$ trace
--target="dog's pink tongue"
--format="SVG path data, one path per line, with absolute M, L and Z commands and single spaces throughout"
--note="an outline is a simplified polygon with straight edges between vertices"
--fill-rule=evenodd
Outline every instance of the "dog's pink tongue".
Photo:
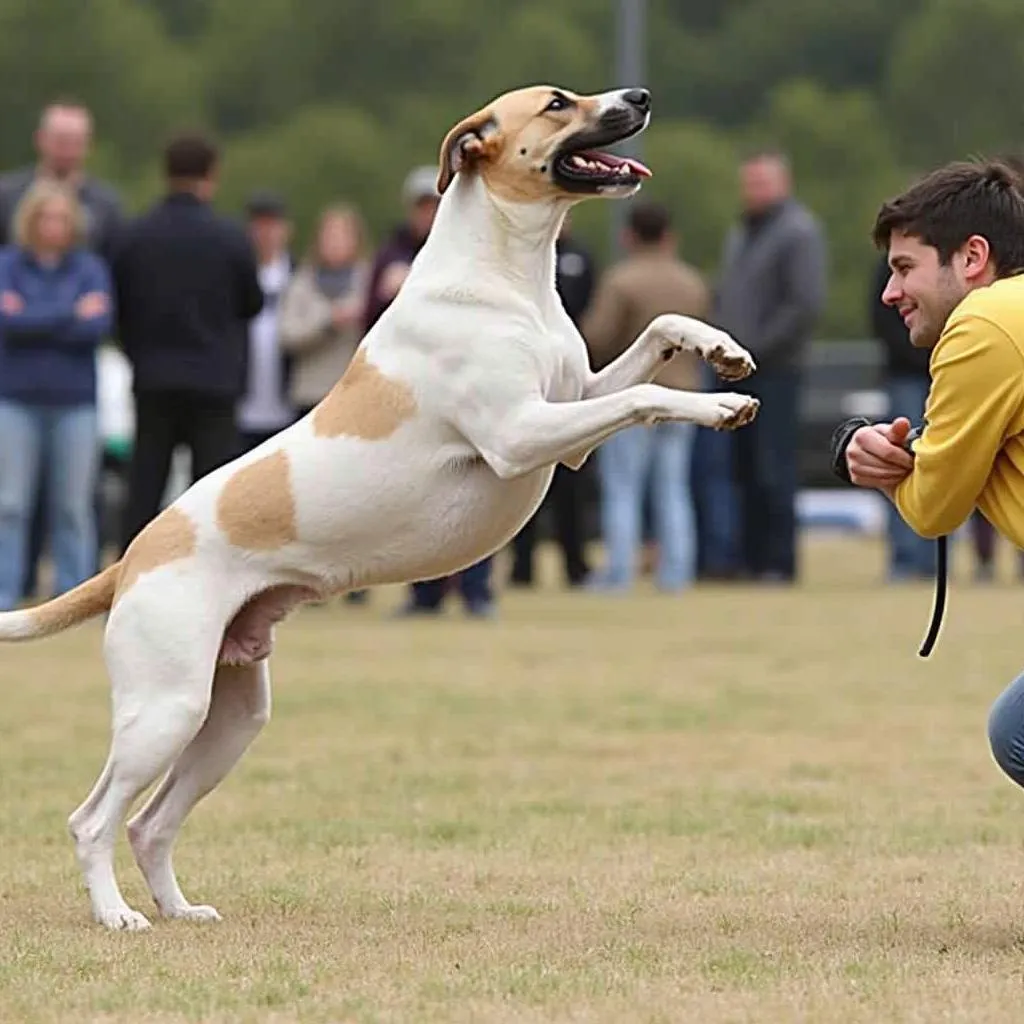
M 629 168 L 632 173 L 642 177 L 652 177 L 652 171 L 639 161 L 628 157 L 624 157 L 623 161 Z

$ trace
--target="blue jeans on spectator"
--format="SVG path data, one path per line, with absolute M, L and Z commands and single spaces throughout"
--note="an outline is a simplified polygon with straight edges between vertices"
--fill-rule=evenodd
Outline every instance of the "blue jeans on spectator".
M 94 499 L 100 452 L 99 447 L 97 412 L 94 405 L 45 406 L 0 399 L 0 611 L 15 608 L 22 594 L 36 486 L 41 472 L 47 473 L 48 520 L 55 575 L 54 594 L 64 593 L 95 573 L 98 543 Z
M 428 612 L 440 610 L 447 592 L 453 584 L 457 586 L 468 611 L 475 614 L 484 614 L 493 606 L 493 595 L 491 585 L 491 572 L 494 557 L 490 556 L 454 575 L 412 584 L 412 597 L 405 611 L 412 612 Z
M 916 534 L 905 522 L 893 504 L 887 500 L 888 554 L 888 574 L 890 579 L 897 579 L 932 576 L 935 569 L 935 550 L 933 542 Z M 889 379 L 887 386 L 890 408 L 889 419 L 901 416 L 907 417 L 915 427 L 919 424 L 923 415 L 930 381 L 926 376 L 897 376 Z
M 675 591 L 687 587 L 695 579 L 696 531 L 690 480 L 691 457 L 696 428 L 694 423 L 669 422 L 650 427 L 638 426 L 621 430 L 603 442 L 597 452 L 601 490 L 601 522 L 607 560 L 604 570 L 596 575 L 593 582 L 597 587 L 628 588 L 633 583 L 642 539 L 642 512 L 645 490 L 650 486 L 655 541 L 659 545 L 655 581 L 661 589 Z

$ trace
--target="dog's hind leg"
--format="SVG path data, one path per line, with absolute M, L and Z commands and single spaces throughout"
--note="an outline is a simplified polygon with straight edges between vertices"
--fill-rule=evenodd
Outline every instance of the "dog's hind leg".
M 76 842 L 76 855 L 89 893 L 95 919 L 109 928 L 134 930 L 149 927 L 146 917 L 127 906 L 114 876 L 114 852 L 117 835 L 132 801 L 173 763 L 198 732 L 207 713 L 220 629 L 201 626 L 202 612 L 190 607 L 184 620 L 179 621 L 164 608 L 135 608 L 130 605 L 135 595 L 129 593 L 114 610 L 108 623 L 104 652 L 112 685 L 112 739 L 108 760 L 92 792 L 68 820 L 69 829 Z
M 172 848 L 179 829 L 194 806 L 222 781 L 269 719 L 271 702 L 269 664 L 266 660 L 245 666 L 220 666 L 216 672 L 208 715 L 201 729 L 182 753 L 149 801 L 127 825 L 133 852 L 159 910 L 164 916 L 197 920 L 218 920 L 219 916 L 214 907 L 190 904 L 179 887 L 172 864 Z

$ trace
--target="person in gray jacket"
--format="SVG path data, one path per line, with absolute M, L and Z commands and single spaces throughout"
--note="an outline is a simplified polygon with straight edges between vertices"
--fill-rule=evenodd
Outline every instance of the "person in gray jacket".
M 110 264 L 118 235 L 125 218 L 119 194 L 112 186 L 87 174 L 84 167 L 91 147 L 93 128 L 91 112 L 76 100 L 62 99 L 49 104 L 42 112 L 34 138 L 38 162 L 0 175 L 0 243 L 6 244 L 11 241 L 11 230 L 14 213 L 21 199 L 33 183 L 40 177 L 55 180 L 73 188 L 84 210 L 86 246 Z
M 789 164 L 784 154 L 768 150 L 755 152 L 742 164 L 740 175 L 744 211 L 738 223 L 727 233 L 712 319 L 752 352 L 759 368 L 744 386 L 762 402 L 758 418 L 748 429 L 731 435 L 739 506 L 741 574 L 750 579 L 780 583 L 794 583 L 797 577 L 796 500 L 798 485 L 798 440 L 801 364 L 826 300 L 826 248 L 822 228 L 812 213 L 792 195 Z

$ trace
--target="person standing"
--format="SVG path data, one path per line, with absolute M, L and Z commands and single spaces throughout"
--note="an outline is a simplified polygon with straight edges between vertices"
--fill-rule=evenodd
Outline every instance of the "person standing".
M 0 610 L 12 610 L 21 598 L 31 517 L 40 476 L 48 477 L 47 532 L 55 566 L 54 594 L 63 594 L 94 574 L 98 558 L 94 499 L 100 447 L 97 418 L 96 349 L 110 328 L 112 311 L 109 276 L 105 263 L 84 246 L 84 217 L 74 190 L 43 178 L 29 187 L 15 213 L 11 244 L 0 247 Z
M 743 570 L 748 577 L 765 582 L 792 583 L 797 579 L 796 507 L 798 476 L 800 382 L 802 361 L 826 299 L 826 250 L 823 232 L 817 219 L 794 197 L 788 159 L 780 151 L 762 150 L 751 155 L 739 169 L 744 210 L 740 221 L 728 233 L 711 317 L 751 352 L 758 366 L 746 389 L 761 401 L 759 416 L 749 427 L 728 438 L 735 453 Z
M 279 324 L 282 347 L 292 361 L 289 398 L 300 416 L 307 414 L 326 396 L 345 372 L 363 335 L 362 328 L 366 305 L 366 289 L 369 268 L 364 258 L 364 226 L 355 209 L 346 204 L 328 206 L 320 215 L 313 244 L 299 265 L 282 299 Z
M 33 140 L 37 160 L 31 165 L 0 175 L 0 245 L 13 243 L 15 212 L 26 193 L 38 181 L 58 182 L 75 192 L 81 213 L 82 229 L 81 244 L 101 257 L 109 267 L 124 216 L 120 196 L 112 185 L 88 174 L 85 168 L 91 150 L 94 128 L 92 115 L 88 107 L 74 98 L 59 96 L 42 109 Z M 28 597 L 36 592 L 46 529 L 46 509 L 49 503 L 46 474 L 40 474 L 33 506 L 22 595 Z M 98 515 L 102 503 L 99 491 L 99 475 L 97 471 L 94 501 Z M 100 552 L 97 544 L 96 559 L 99 568 Z
M 588 584 L 595 590 L 627 590 L 633 585 L 642 545 L 642 509 L 645 492 L 650 488 L 657 554 L 655 568 L 656 585 L 665 592 L 677 592 L 691 585 L 696 570 L 696 537 L 690 470 L 696 424 L 668 421 L 651 426 L 638 425 L 618 432 L 603 442 L 596 452 L 601 484 L 601 522 L 608 563 Z M 602 276 L 582 327 L 596 370 L 622 354 L 655 317 L 668 312 L 705 318 L 710 304 L 709 288 L 697 270 L 677 257 L 677 242 L 666 206 L 651 202 L 636 202 L 629 211 L 625 236 L 626 258 Z M 655 384 L 696 391 L 701 387 L 699 360 L 693 353 L 680 353 L 654 379 Z
M 122 545 L 125 549 L 142 527 L 158 513 L 167 484 L 173 451 L 179 443 L 189 446 L 193 481 L 233 459 L 241 452 L 236 407 L 246 387 L 249 324 L 264 306 L 255 252 L 242 225 L 215 213 L 210 205 L 218 184 L 219 152 L 213 143 L 200 134 L 183 134 L 172 139 L 164 150 L 165 196 L 126 228 L 114 260 L 113 276 L 119 338 L 132 368 L 136 415 L 136 437 L 130 465 Z
M 294 261 L 289 249 L 292 227 L 284 199 L 272 192 L 262 191 L 250 195 L 245 208 L 249 234 L 257 256 L 260 286 L 263 294 L 263 309 L 250 323 L 246 391 L 239 404 L 238 418 L 242 450 L 251 450 L 295 421 L 295 410 L 288 398 L 291 362 L 280 341 L 280 305 L 294 269 Z

